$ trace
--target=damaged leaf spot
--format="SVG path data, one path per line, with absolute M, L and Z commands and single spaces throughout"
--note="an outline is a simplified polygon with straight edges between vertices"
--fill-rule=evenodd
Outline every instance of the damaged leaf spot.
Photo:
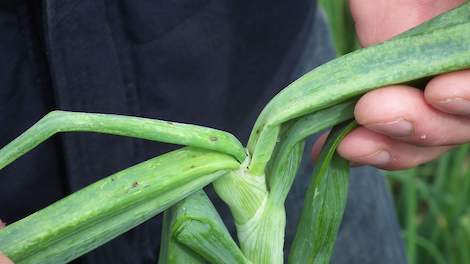
M 215 136 L 211 136 L 209 137 L 210 141 L 212 141 L 213 142 L 218 140 L 219 139 Z

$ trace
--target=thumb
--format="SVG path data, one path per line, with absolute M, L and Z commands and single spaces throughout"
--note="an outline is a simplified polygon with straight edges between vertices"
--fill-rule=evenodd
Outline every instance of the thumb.
M 353 18 L 355 22 L 356 30 L 361 45 L 365 47 L 371 45 L 379 43 L 391 38 L 396 35 L 420 24 L 431 18 L 456 7 L 466 1 L 464 0 L 396 0 L 392 1 L 388 0 L 349 0 L 350 7 Z

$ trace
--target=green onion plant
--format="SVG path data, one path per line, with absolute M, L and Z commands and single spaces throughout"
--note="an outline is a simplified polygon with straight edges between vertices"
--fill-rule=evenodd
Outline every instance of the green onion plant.
M 55 111 L 47 115 L 17 138 L 0 150 L 0 169 L 6 166 L 54 134 L 61 132 L 84 131 L 112 134 L 182 145 L 183 147 L 133 166 L 102 179 L 29 216 L 10 225 L 0 231 L 0 250 L 16 263 L 66 263 L 95 248 L 160 213 L 164 213 L 163 233 L 159 263 L 284 263 L 284 236 L 286 221 L 285 200 L 299 168 L 306 137 L 328 127 L 334 127 L 320 156 L 307 192 L 294 241 L 286 258 L 289 263 L 328 263 L 344 210 L 348 187 L 348 163 L 336 154 L 335 149 L 339 142 L 356 124 L 352 121 L 354 104 L 358 97 L 371 90 L 386 85 L 409 82 L 442 73 L 470 67 L 470 3 L 464 5 L 381 44 L 346 54 L 311 71 L 285 88 L 267 104 L 257 119 L 246 147 L 228 132 L 199 126 L 135 117 L 104 114 Z M 237 238 L 232 238 L 202 188 L 212 183 L 217 193 L 230 209 L 236 225 Z M 468 221 L 460 224 L 468 227 Z

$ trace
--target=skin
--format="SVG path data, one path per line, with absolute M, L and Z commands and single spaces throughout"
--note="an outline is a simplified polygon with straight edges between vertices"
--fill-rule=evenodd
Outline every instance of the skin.
M 12 264 L 14 263 L 10 260 L 0 252 L 0 264 Z
M 424 91 L 410 86 L 398 85 L 384 87 L 367 93 L 360 99 L 355 108 L 355 118 L 361 126 L 350 133 L 341 143 L 338 148 L 338 153 L 356 165 L 369 165 L 388 170 L 406 169 L 435 159 L 456 145 L 470 142 L 470 70 L 442 74 L 434 78 L 427 84 Z M 355 23 L 357 34 L 361 45 L 365 47 L 382 42 L 431 18 L 466 2 L 462 0 L 349 0 L 351 10 Z M 325 135 L 317 141 L 313 148 L 313 155 L 316 156 L 324 141 Z
M 12 264 L 14 263 L 10 260 L 0 252 L 0 264 Z M 2 222 L 0 218 L 0 229 L 1 229 L 5 227 L 5 223 Z

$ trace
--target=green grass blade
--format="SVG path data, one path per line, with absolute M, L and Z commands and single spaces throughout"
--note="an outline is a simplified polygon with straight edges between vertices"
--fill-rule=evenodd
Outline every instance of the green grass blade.
M 359 47 L 359 44 L 355 32 L 355 25 L 350 12 L 348 0 L 320 0 L 319 2 L 320 6 L 323 10 L 326 15 L 328 23 L 337 55 L 337 56 L 341 56 L 353 51 Z
M 458 233 L 458 235 L 459 240 L 456 244 L 460 246 L 459 248 L 461 259 L 460 263 L 470 263 L 470 251 L 468 250 L 470 247 L 470 213 L 460 219 L 459 225 L 459 229 L 463 230 L 462 231 Z
M 406 200 L 405 208 L 406 212 L 405 225 L 407 231 L 406 234 L 406 251 L 409 263 L 416 263 L 416 249 L 417 227 L 417 221 L 416 217 L 417 207 L 418 202 L 416 192 L 416 186 L 415 182 L 417 176 L 416 169 L 411 169 L 406 171 L 405 194 L 405 202 Z
M 449 171 L 451 154 L 449 153 L 445 153 L 438 161 L 437 169 L 436 173 L 436 177 L 433 182 L 432 187 L 434 192 L 440 192 L 442 189 L 447 178 L 447 171 Z
M 459 217 L 468 210 L 468 199 L 467 199 L 469 191 L 468 189 L 470 183 L 469 174 L 464 170 L 469 168 L 468 164 L 470 145 L 466 144 L 458 147 L 453 153 L 454 154 L 453 161 L 454 163 L 450 172 L 451 177 L 447 178 L 448 191 L 452 193 L 454 197 L 453 202 L 449 207 L 448 213 L 450 219 L 452 219 L 450 224 L 454 226 L 458 225 Z
M 118 115 L 57 111 L 53 111 L 45 116 L 34 125 L 17 138 L 0 150 L 0 170 L 4 167 L 55 134 L 61 132 L 83 131 L 84 132 L 94 132 L 124 136 L 145 139 L 149 140 L 190 146 L 213 150 L 232 155 L 241 163 L 246 157 L 245 151 L 241 143 L 232 135 L 226 132 L 214 129 L 193 125 L 136 117 Z
M 346 204 L 349 176 L 349 162 L 336 154 L 336 147 L 346 134 L 356 126 L 355 121 L 349 124 L 338 126 L 333 130 L 324 146 L 319 158 L 313 174 L 314 176 L 308 188 L 305 199 L 303 208 L 289 257 L 289 263 L 307 263 L 324 264 L 329 263 L 337 233 L 341 222 L 344 209 Z
M 422 248 L 427 251 L 430 256 L 432 257 L 433 263 L 440 264 L 446 264 L 447 262 L 442 254 L 433 242 L 429 240 L 424 237 L 417 235 L 416 238 L 416 245 Z
M 0 250 L 12 259 L 16 264 L 33 263 L 65 263 L 91 250 L 152 217 L 188 195 L 217 179 L 229 170 L 237 169 L 240 165 L 233 157 L 217 152 L 192 148 L 183 148 L 149 160 L 112 175 L 93 184 L 31 215 L 0 230 Z
M 232 264 L 251 263 L 246 258 L 230 235 L 221 218 L 204 191 L 198 191 L 172 207 L 175 215 L 175 220 L 172 227 L 173 234 L 177 241 L 191 249 L 211 263 L 218 264 Z

